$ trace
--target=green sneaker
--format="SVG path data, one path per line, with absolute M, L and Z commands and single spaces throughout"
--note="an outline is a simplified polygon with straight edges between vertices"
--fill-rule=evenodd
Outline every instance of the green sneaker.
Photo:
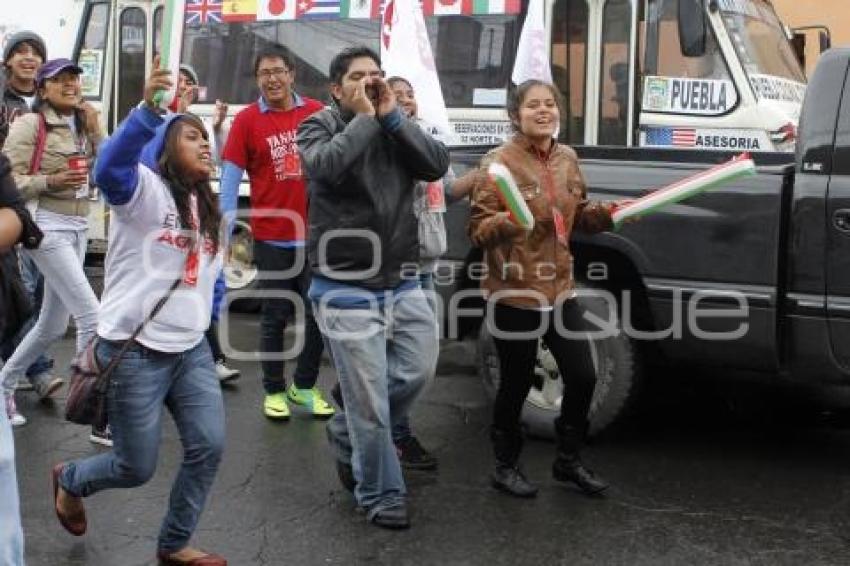
M 267 418 L 285 420 L 290 418 L 290 410 L 286 401 L 286 395 L 283 391 L 279 393 L 266 394 L 263 406 L 264 414 Z
M 287 391 L 287 396 L 289 400 L 296 404 L 306 407 L 315 417 L 326 418 L 331 416 L 335 413 L 335 409 L 327 402 L 324 399 L 319 389 L 315 387 L 308 389 L 301 389 L 292 384 Z

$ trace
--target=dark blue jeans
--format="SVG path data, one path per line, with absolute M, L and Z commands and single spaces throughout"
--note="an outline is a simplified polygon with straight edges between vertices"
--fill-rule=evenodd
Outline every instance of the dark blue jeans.
M 125 353 L 112 376 L 108 396 L 108 413 L 114 444 L 112 451 L 67 463 L 60 478 L 61 486 L 73 495 L 86 497 L 104 489 L 136 487 L 147 482 L 155 472 L 161 438 L 163 408 L 167 407 L 177 426 L 184 453 L 182 464 L 171 491 L 168 511 L 159 534 L 158 550 L 172 552 L 187 546 L 196 526 L 215 477 L 222 454 L 225 433 L 224 412 L 221 391 L 207 342 L 203 339 L 197 346 L 183 353 L 160 353 L 136 344 Z M 99 362 L 103 368 L 120 349 L 121 343 L 101 340 L 96 349 Z
M 298 356 L 293 379 L 296 387 L 308 389 L 314 387 L 318 377 L 321 357 L 324 348 L 321 333 L 317 325 L 307 296 L 310 280 L 310 273 L 304 249 L 282 248 L 260 241 L 254 241 L 254 258 L 261 275 L 260 288 L 266 292 L 289 293 L 291 298 L 268 297 L 262 299 L 260 350 L 264 389 L 268 395 L 285 391 L 286 383 L 284 375 L 283 342 L 286 324 L 295 312 L 294 300 L 300 301 L 304 308 L 305 322 L 304 346 Z

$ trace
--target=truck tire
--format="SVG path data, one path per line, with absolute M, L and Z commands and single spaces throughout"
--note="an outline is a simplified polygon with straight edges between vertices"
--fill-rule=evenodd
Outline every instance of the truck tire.
M 237 291 L 241 293 L 257 289 L 258 285 L 257 268 L 254 263 L 253 256 L 254 241 L 252 231 L 249 223 L 241 219 L 237 219 L 234 223 L 233 235 L 230 244 L 230 251 L 229 258 L 224 267 L 225 280 L 228 293 Z M 260 299 L 252 297 L 235 299 L 230 305 L 230 309 L 236 312 L 255 313 L 260 310 Z
M 597 435 L 610 428 L 627 414 L 634 402 L 641 384 L 641 377 L 634 341 L 624 333 L 620 331 L 616 336 L 603 338 L 591 338 L 591 349 L 597 373 L 597 382 L 589 413 L 590 435 Z M 552 438 L 554 434 L 554 419 L 559 415 L 563 389 L 563 383 L 552 355 L 541 341 L 538 350 L 534 383 L 524 404 L 521 420 L 526 432 L 533 436 Z M 481 325 L 478 344 L 479 370 L 486 391 L 491 398 L 495 398 L 500 379 L 500 368 L 495 343 L 486 323 Z M 606 309 L 603 301 L 584 298 L 579 298 L 586 308 L 600 316 L 605 316 Z

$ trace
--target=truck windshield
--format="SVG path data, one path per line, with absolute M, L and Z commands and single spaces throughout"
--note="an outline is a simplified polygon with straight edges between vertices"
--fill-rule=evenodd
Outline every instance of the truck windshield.
M 376 19 L 340 19 L 331 20 L 263 21 L 186 25 L 181 60 L 192 65 L 199 75 L 202 88 L 199 93 L 200 102 L 211 102 L 218 98 L 233 104 L 245 104 L 254 101 L 258 95 L 253 71 L 255 55 L 265 47 L 278 43 L 288 48 L 293 54 L 296 70 L 296 89 L 300 94 L 327 101 L 328 68 L 333 55 L 350 46 L 363 45 L 379 51 L 380 21 Z M 426 22 L 447 107 L 462 107 L 503 105 L 505 96 L 494 96 L 494 91 L 503 91 L 509 80 L 521 26 L 520 16 L 516 14 L 489 14 L 485 15 L 444 15 L 427 17 Z
M 719 0 L 721 15 L 735 49 L 751 81 L 756 77 L 771 76 L 800 84 L 806 81 L 804 73 L 786 37 L 782 26 L 771 5 L 765 0 Z M 756 93 L 762 95 L 762 89 L 756 88 Z

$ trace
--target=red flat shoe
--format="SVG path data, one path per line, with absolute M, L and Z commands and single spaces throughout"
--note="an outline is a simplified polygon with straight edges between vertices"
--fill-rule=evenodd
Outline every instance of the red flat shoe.
M 52 470 L 53 493 L 54 501 L 54 506 L 58 520 L 63 527 L 70 533 L 75 536 L 82 536 L 87 531 L 87 522 L 84 509 L 78 514 L 74 516 L 66 516 L 59 510 L 58 499 L 60 485 L 59 482 L 59 476 L 64 466 L 63 462 L 54 466 Z
M 206 554 L 200 557 L 186 561 L 173 558 L 172 555 L 162 551 L 158 552 L 157 557 L 161 565 L 166 566 L 227 566 L 227 560 L 224 558 L 216 554 Z

